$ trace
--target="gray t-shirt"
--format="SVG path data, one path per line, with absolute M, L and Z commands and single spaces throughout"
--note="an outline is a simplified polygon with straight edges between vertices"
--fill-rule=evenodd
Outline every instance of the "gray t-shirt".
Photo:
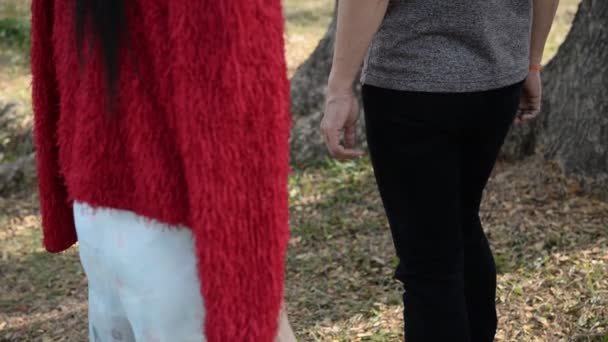
M 390 0 L 386 16 L 368 51 L 361 79 L 362 83 L 390 89 L 431 92 L 463 92 L 495 89 L 522 81 L 528 73 L 532 7 L 532 0 Z

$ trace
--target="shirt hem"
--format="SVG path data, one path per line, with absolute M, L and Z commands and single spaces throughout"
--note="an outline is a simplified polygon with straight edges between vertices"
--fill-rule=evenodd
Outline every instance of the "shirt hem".
M 361 84 L 365 84 L 373 86 L 395 90 L 404 91 L 435 92 L 465 92 L 486 91 L 500 88 L 520 82 L 527 77 L 528 71 L 526 66 L 526 69 L 507 75 L 489 78 L 460 81 L 439 81 L 427 80 L 405 79 L 398 79 L 376 75 L 368 71 L 363 73 L 360 80 Z

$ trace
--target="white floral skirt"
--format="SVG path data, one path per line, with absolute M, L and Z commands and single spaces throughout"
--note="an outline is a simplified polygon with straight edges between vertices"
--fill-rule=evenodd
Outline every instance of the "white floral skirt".
M 200 293 L 200 281 L 197 269 L 193 238 L 190 230 L 171 227 L 144 219 L 130 212 L 111 209 L 93 209 L 85 204 L 75 202 L 74 209 L 81 261 L 88 279 L 89 287 L 89 323 L 90 341 L 99 342 L 117 341 L 176 342 L 204 342 L 203 324 L 205 312 L 203 299 Z
M 192 233 L 189 229 L 169 226 L 143 218 L 129 211 L 102 208 L 94 209 L 86 204 L 75 202 L 74 214 L 79 244 L 80 259 L 88 279 L 89 319 L 89 337 L 91 342 L 200 342 L 206 340 L 203 329 L 205 311 L 204 302 L 200 292 L 201 281 L 198 273 Z M 283 311 L 279 318 L 276 342 L 292 342 L 296 340 L 286 315 Z

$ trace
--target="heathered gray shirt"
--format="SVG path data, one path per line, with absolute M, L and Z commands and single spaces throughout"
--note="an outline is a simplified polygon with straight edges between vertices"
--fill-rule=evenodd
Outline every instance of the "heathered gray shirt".
M 432 92 L 461 92 L 487 90 L 510 85 L 523 80 L 527 76 L 529 64 L 529 50 L 531 26 L 532 0 L 390 0 L 386 16 L 368 51 L 361 79 L 362 83 L 390 89 Z

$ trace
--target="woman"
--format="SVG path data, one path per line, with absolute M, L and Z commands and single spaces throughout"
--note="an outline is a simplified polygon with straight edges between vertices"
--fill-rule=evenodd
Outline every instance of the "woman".
M 79 240 L 81 259 L 89 281 L 89 326 L 91 341 L 272 341 L 276 336 L 283 291 L 284 259 L 288 234 L 288 197 L 287 193 L 289 116 L 288 109 L 289 90 L 283 51 L 283 18 L 279 0 L 184 1 L 142 0 L 32 0 L 32 53 L 33 95 L 40 197 L 45 247 L 52 252 L 64 251 Z
M 544 47 L 557 6 L 558 0 L 411 0 L 354 0 L 340 1 L 334 61 L 329 80 L 325 115 L 321 126 L 330 154 L 339 159 L 355 158 L 363 154 L 355 145 L 356 122 L 359 110 L 353 91 L 353 83 L 367 51 L 361 79 L 368 145 L 379 190 L 387 215 L 400 263 L 395 277 L 404 283 L 405 333 L 407 341 L 493 341 L 497 326 L 495 303 L 496 273 L 493 257 L 479 218 L 479 209 L 483 191 L 511 123 L 531 120 L 539 113 L 541 98 L 540 65 Z M 343 130 L 343 144 L 339 143 Z

